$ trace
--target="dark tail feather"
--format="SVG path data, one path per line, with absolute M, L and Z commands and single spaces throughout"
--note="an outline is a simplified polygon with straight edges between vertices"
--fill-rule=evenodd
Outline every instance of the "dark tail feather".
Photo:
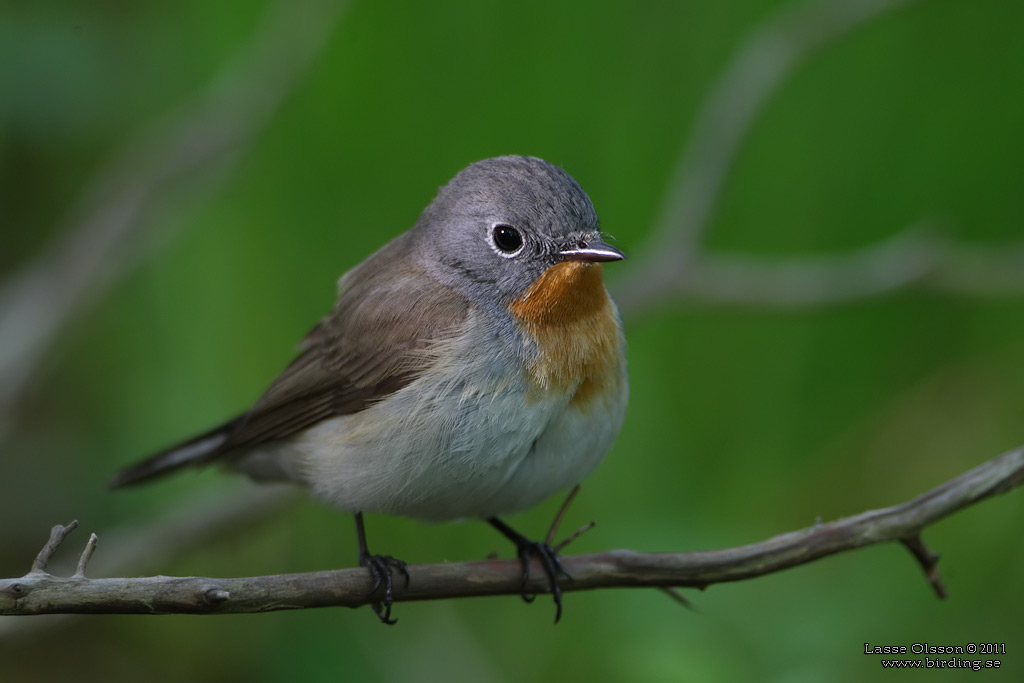
M 109 485 L 111 489 L 143 482 L 188 466 L 199 466 L 207 463 L 228 450 L 223 448 L 232 432 L 245 416 L 244 415 L 227 422 L 209 431 L 168 449 L 162 451 L 118 472 Z

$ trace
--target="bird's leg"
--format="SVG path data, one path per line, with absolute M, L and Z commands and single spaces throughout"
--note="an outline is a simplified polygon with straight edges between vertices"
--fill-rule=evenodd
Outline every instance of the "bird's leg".
M 522 566 L 522 599 L 527 602 L 532 602 L 535 596 L 531 595 L 526 592 L 529 576 L 531 557 L 535 554 L 539 559 L 549 582 L 549 586 L 556 606 L 555 624 L 560 620 L 562 609 L 562 594 L 558 579 L 558 573 L 570 579 L 572 578 L 566 571 L 559 560 L 556 551 L 548 541 L 532 541 L 523 536 L 495 516 L 486 520 L 502 534 L 516 545 L 518 553 Z
M 377 592 L 383 582 L 384 588 L 384 602 L 372 602 L 371 607 L 382 622 L 389 625 L 394 625 L 398 621 L 390 618 L 393 601 L 393 583 L 392 568 L 398 569 L 405 579 L 405 586 L 409 585 L 410 578 L 406 563 L 391 556 L 371 554 L 368 549 L 362 512 L 357 512 L 355 517 L 359 547 L 359 565 L 367 567 L 373 580 L 373 585 L 370 591 L 371 595 Z

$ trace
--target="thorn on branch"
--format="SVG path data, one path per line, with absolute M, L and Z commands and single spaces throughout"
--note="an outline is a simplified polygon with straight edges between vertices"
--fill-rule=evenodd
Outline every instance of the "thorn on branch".
M 47 567 L 49 561 L 67 536 L 78 526 L 78 521 L 74 520 L 66 526 L 60 525 L 55 525 L 51 530 L 50 537 L 33 562 L 30 574 L 48 574 Z
M 678 588 L 669 586 L 658 588 L 675 601 L 687 609 L 695 613 L 699 614 L 700 612 L 695 606 L 693 602 L 688 599 Z
M 900 539 L 901 543 L 910 550 L 921 567 L 935 592 L 940 599 L 948 598 L 948 593 L 944 582 L 938 569 L 938 562 L 941 556 L 930 549 L 924 544 L 919 532 L 913 535 Z

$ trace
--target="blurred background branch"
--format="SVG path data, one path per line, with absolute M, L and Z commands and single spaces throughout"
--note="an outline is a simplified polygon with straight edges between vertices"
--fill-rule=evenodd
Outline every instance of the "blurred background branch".
M 700 253 L 694 261 L 665 261 L 647 267 L 651 280 L 632 279 L 628 282 L 617 282 L 614 294 L 621 311 L 628 317 L 681 300 L 722 305 L 788 309 L 841 304 L 906 289 L 986 297 L 1024 294 L 1024 242 L 996 247 L 970 247 L 945 240 L 922 224 L 879 243 L 833 255 L 801 258 L 770 258 L 717 253 Z
M 84 192 L 70 224 L 61 229 L 34 260 L 13 273 L 0 286 L 0 443 L 17 409 L 20 395 L 30 387 L 54 342 L 71 322 L 83 315 L 137 260 L 145 232 L 154 225 L 154 213 L 185 186 L 193 192 L 211 193 L 224 178 L 224 163 L 241 156 L 314 64 L 348 3 L 333 0 L 273 1 L 248 43 L 212 79 L 210 85 L 179 111 L 126 142 Z
M 918 0 L 824 0 L 819 2 L 799 2 L 786 6 L 754 30 L 735 52 L 724 72 L 711 89 L 698 111 L 696 120 L 672 172 L 656 222 L 645 243 L 635 250 L 631 274 L 619 285 L 628 295 L 629 302 L 653 299 L 674 288 L 670 282 L 701 258 L 703 236 L 710 227 L 715 210 L 738 152 L 768 101 L 796 71 L 822 47 L 840 39 L 866 23 Z

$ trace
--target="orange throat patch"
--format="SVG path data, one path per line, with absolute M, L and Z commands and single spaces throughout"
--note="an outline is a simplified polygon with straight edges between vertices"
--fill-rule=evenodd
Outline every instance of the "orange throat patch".
M 528 368 L 532 382 L 541 395 L 551 391 L 572 392 L 572 404 L 581 405 L 606 396 L 617 395 L 621 387 L 623 358 L 621 331 L 616 311 L 603 285 L 601 264 L 568 261 L 551 266 L 511 305 L 511 311 L 537 343 L 538 355 Z

